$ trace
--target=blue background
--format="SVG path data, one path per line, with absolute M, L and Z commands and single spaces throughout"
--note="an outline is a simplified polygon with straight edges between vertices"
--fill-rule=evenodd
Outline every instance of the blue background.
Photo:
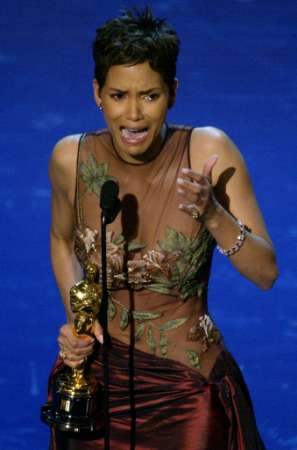
M 178 73 L 180 81 L 179 98 L 169 117 L 171 122 L 199 125 L 214 125 L 223 129 L 235 140 L 247 161 L 257 195 L 278 254 L 280 277 L 272 291 L 262 292 L 241 277 L 221 255 L 216 255 L 210 291 L 210 308 L 243 372 L 253 397 L 259 427 L 269 450 L 297 450 L 296 385 L 297 365 L 296 246 L 297 238 L 296 211 L 297 35 L 297 0 L 174 0 L 151 2 L 156 14 L 167 17 L 179 32 L 182 42 Z M 21 1 L 11 0 L 0 5 L 0 49 L 1 131 L 0 135 L 1 273 L 0 450 L 42 450 L 48 447 L 48 428 L 39 421 L 39 408 L 46 398 L 47 377 L 57 352 L 56 336 L 65 316 L 50 268 L 48 237 L 50 218 L 50 193 L 47 170 L 51 150 L 56 141 L 64 135 L 101 128 L 105 124 L 92 99 L 91 82 L 93 71 L 90 47 L 96 26 L 116 15 L 122 6 L 134 6 L 136 2 L 82 0 Z

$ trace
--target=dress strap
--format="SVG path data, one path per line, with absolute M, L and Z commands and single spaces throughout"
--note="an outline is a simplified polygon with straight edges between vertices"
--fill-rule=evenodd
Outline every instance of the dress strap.
M 187 152 L 187 157 L 188 167 L 191 168 L 192 168 L 191 159 L 191 146 L 192 136 L 194 128 L 191 128 L 189 131 L 188 135 L 188 139 L 186 148 Z
M 81 229 L 83 228 L 84 224 L 83 214 L 82 209 L 82 205 L 80 201 L 79 182 L 79 168 L 80 160 L 81 148 L 81 144 L 86 135 L 86 133 L 82 133 L 80 136 L 78 143 L 77 157 L 76 164 L 76 180 L 75 195 L 75 199 L 74 203 L 75 207 L 75 220 L 76 228 Z

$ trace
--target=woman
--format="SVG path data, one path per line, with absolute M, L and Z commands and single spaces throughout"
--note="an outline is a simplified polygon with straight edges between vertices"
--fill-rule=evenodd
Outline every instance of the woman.
M 98 200 L 103 182 L 111 177 L 119 182 L 122 211 L 108 229 L 108 279 L 110 288 L 108 329 L 112 344 L 109 352 L 110 380 L 111 449 L 121 449 L 254 450 L 265 448 L 257 431 L 249 396 L 238 367 L 224 346 L 221 335 L 207 312 L 207 287 L 214 243 L 241 274 L 263 289 L 270 289 L 277 276 L 274 250 L 257 204 L 243 158 L 234 144 L 222 131 L 211 127 L 193 129 L 185 126 L 166 126 L 167 111 L 174 103 L 178 84 L 175 77 L 179 40 L 174 30 L 164 21 L 155 19 L 148 9 L 141 13 L 127 12 L 99 28 L 92 48 L 95 62 L 94 96 L 97 105 L 104 115 L 108 130 L 64 138 L 55 146 L 50 167 L 53 194 L 51 241 L 53 267 L 65 306 L 68 321 L 61 328 L 58 340 L 61 351 L 52 379 L 64 364 L 77 368 L 92 352 L 94 357 L 91 369 L 102 385 L 102 350 L 95 342 L 103 343 L 102 329 L 97 321 L 95 325 L 95 340 L 88 336 L 76 337 L 73 333 L 73 318 L 69 303 L 69 288 L 84 275 L 82 269 L 89 260 L 100 265 L 99 209 Z M 103 449 L 103 439 L 83 441 L 57 432 L 52 439 L 52 449 Z M 128 389 L 133 372 L 133 403 Z M 131 349 L 133 349 L 133 365 L 131 369 Z M 132 414 L 136 420 L 132 427 Z

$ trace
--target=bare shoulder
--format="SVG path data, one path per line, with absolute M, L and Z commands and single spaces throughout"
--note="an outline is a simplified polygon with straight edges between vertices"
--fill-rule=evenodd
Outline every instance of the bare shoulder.
M 245 169 L 245 164 L 242 156 L 239 150 L 235 144 L 223 130 L 210 126 L 195 128 L 192 133 L 190 148 L 191 163 L 194 170 L 202 172 L 203 166 L 206 160 L 212 155 L 217 154 L 219 158 L 217 163 L 213 171 L 213 181 L 215 185 L 221 173 L 227 169 L 232 167 L 238 170 Z
M 71 165 L 76 164 L 77 155 L 78 147 L 79 140 L 81 135 L 77 134 L 78 135 L 73 135 L 67 136 L 58 141 L 55 146 L 53 150 L 51 159 L 50 164 L 50 169 L 57 170 L 67 170 Z
M 78 135 L 73 135 L 67 136 L 58 141 L 55 146 L 53 150 L 49 166 L 49 174 L 53 187 L 65 191 L 69 187 L 75 182 L 76 172 L 77 155 L 78 151 L 78 146 L 81 135 L 77 134 Z

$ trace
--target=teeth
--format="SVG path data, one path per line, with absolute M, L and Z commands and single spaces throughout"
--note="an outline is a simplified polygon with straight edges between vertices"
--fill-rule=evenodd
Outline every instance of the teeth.
M 139 132 L 143 132 L 147 130 L 146 128 L 139 129 L 133 128 L 123 128 L 123 130 L 127 130 L 126 131 L 135 133 Z
M 122 128 L 121 131 L 122 136 L 126 139 L 130 141 L 136 142 L 141 140 L 142 139 L 147 135 L 148 129 L 146 128 L 139 129 L 133 128 Z

